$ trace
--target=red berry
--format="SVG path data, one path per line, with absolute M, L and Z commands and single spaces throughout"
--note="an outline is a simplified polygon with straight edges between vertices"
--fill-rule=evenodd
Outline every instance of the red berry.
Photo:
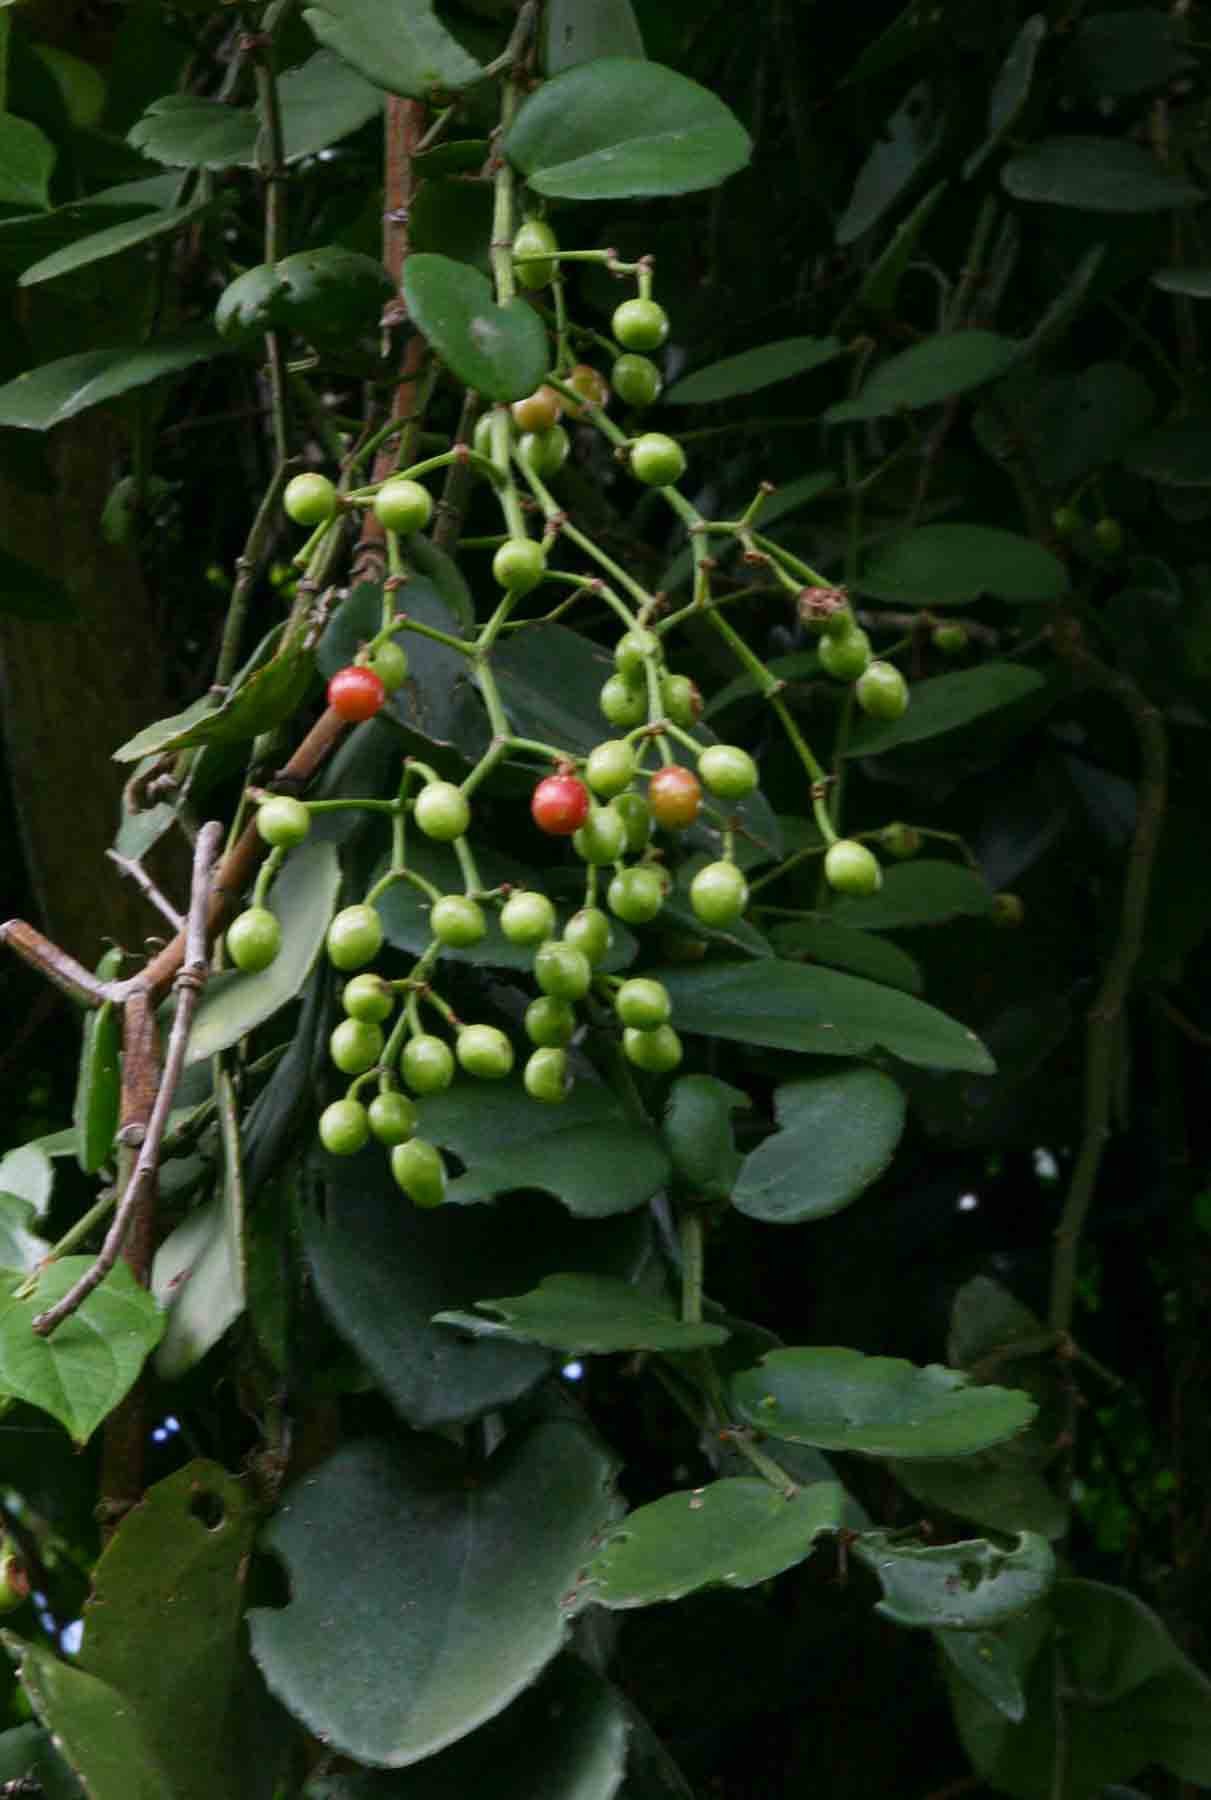
M 381 678 L 369 667 L 351 665 L 335 673 L 329 682 L 327 691 L 328 705 L 346 722 L 360 722 L 373 717 L 386 702 L 387 690 Z
M 693 823 L 697 816 L 701 803 L 701 787 L 696 774 L 683 766 L 674 764 L 658 770 L 649 780 L 648 801 L 652 816 L 657 824 L 667 829 L 684 829 Z
M 532 816 L 539 828 L 550 835 L 571 836 L 584 824 L 589 812 L 589 793 L 583 782 L 571 775 L 553 775 L 542 780 L 535 789 L 531 801 Z

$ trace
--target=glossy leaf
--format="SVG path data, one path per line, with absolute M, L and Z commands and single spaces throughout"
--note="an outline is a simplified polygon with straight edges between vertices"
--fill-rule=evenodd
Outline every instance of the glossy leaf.
M 510 1437 L 485 1466 L 473 1467 L 449 1445 L 428 1436 L 398 1448 L 366 1439 L 347 1446 L 291 1490 L 261 1541 L 285 1563 L 293 1597 L 283 1610 L 255 1609 L 250 1615 L 253 1651 L 270 1685 L 294 1715 L 333 1748 L 380 1767 L 404 1767 L 430 1757 L 503 1711 L 557 1654 L 567 1634 L 560 1603 L 613 1511 L 610 1460 L 588 1433 L 568 1420 L 555 1420 Z
M 118 1009 L 110 1002 L 106 1002 L 86 1015 L 73 1114 L 79 1166 L 87 1174 L 95 1174 L 111 1156 L 119 1123 L 121 1075 L 120 1070 L 121 1022 Z
M 563 1352 L 606 1354 L 632 1350 L 682 1351 L 721 1344 L 729 1335 L 724 1327 L 705 1323 L 684 1323 L 669 1304 L 617 1279 L 596 1275 L 558 1274 L 546 1277 L 535 1290 L 525 1294 L 475 1301 L 481 1314 L 499 1315 L 500 1324 L 466 1315 L 438 1314 L 438 1320 L 487 1333 L 503 1332 L 519 1341 L 535 1343 Z
M 682 194 L 716 186 L 747 163 L 752 150 L 748 135 L 726 105 L 712 92 L 661 64 L 629 57 L 607 57 L 570 68 L 544 84 L 525 101 L 503 141 L 504 152 L 539 194 L 577 200 L 620 199 Z
M 541 319 L 525 300 L 517 298 L 502 306 L 496 305 L 490 280 L 478 270 L 435 253 L 418 253 L 407 258 L 402 279 L 402 293 L 413 321 L 460 380 L 490 400 L 515 401 L 534 391 L 543 382 L 551 353 Z
M 904 1128 L 907 1102 L 899 1085 L 877 1070 L 855 1067 L 788 1083 L 776 1089 L 774 1100 L 778 1128 L 744 1159 L 731 1195 L 737 1211 L 769 1223 L 791 1224 L 831 1215 L 854 1201 L 887 1168 Z
M 88 1800 L 178 1800 L 166 1773 L 158 1766 L 140 1722 L 112 1687 L 38 1647 L 5 1632 L 3 1645 L 17 1662 L 20 1680 L 34 1713 L 41 1720 L 66 1762 L 82 1777 Z
M 37 620 L 67 620 L 78 616 L 77 604 L 62 582 L 0 548 L 0 613 Z
M 666 1151 L 655 1131 L 636 1124 L 605 1087 L 589 1079 L 579 1080 L 564 1103 L 539 1109 L 524 1094 L 519 1079 L 491 1083 L 457 1082 L 448 1090 L 422 1100 L 420 1107 L 420 1135 L 450 1149 L 465 1165 L 465 1171 L 448 1184 L 447 1203 L 465 1204 L 524 1189 L 538 1189 L 556 1196 L 569 1211 L 581 1218 L 602 1218 L 640 1206 L 664 1185 L 670 1168 Z
M 164 1321 L 149 1294 L 137 1284 L 128 1266 L 122 1261 L 49 1338 L 32 1332 L 33 1318 L 61 1298 L 91 1266 L 91 1256 L 68 1256 L 43 1268 L 29 1298 L 16 1298 L 20 1274 L 8 1270 L 0 1282 L 0 1394 L 28 1402 L 59 1420 L 81 1445 L 127 1393 L 162 1333 Z
M 1007 1440 L 1027 1425 L 1037 1409 L 1026 1394 L 993 1386 L 971 1386 L 963 1372 L 934 1365 L 919 1367 L 898 1359 L 864 1356 L 856 1350 L 837 1348 L 806 1349 L 790 1348 L 767 1353 L 759 1368 L 743 1371 L 733 1381 L 733 1395 L 742 1416 L 765 1433 L 830 1450 L 853 1450 L 869 1455 L 909 1459 L 966 1455 Z
M 9 207 L 29 207 L 50 209 L 49 186 L 56 159 L 55 146 L 39 127 L 28 120 L 9 113 L 0 112 L 0 204 Z
M 1042 1600 L 1055 1579 L 1055 1557 L 1046 1539 L 1030 1532 L 1019 1533 L 1017 1547 L 1008 1551 L 981 1540 L 927 1546 L 898 1542 L 883 1531 L 864 1534 L 851 1544 L 852 1553 L 876 1573 L 885 1593 L 875 1609 L 904 1627 L 949 1630 L 986 1630 L 1003 1624 Z
M 279 955 L 268 968 L 254 973 L 227 971 L 208 982 L 194 1019 L 187 1051 L 187 1064 L 202 1061 L 239 1041 L 299 993 L 322 946 L 339 891 L 340 871 L 335 851 L 330 844 L 318 843 L 293 850 L 269 893 L 269 906 L 281 922 L 283 941 Z
M 663 398 L 669 405 L 706 404 L 748 394 L 790 379 L 835 360 L 845 353 L 843 344 L 835 337 L 800 337 L 771 342 L 727 358 L 698 370 L 674 383 Z M 769 510 L 763 508 L 762 523 L 768 522 Z
M 924 741 L 967 726 L 976 719 L 1041 694 L 1045 687 L 1044 677 L 1033 669 L 1019 664 L 991 661 L 974 668 L 931 678 L 913 685 L 909 711 L 893 722 L 866 720 L 856 728 L 844 752 L 850 756 L 880 754 L 903 744 Z
M 939 333 L 875 366 L 854 398 L 834 404 L 821 415 L 827 424 L 883 417 L 935 404 L 978 387 L 1006 373 L 1022 355 L 1022 345 L 990 331 L 974 328 L 950 333 Z
M 941 1012 L 908 995 L 844 973 L 769 958 L 741 963 L 719 962 L 696 968 L 666 967 L 654 972 L 669 990 L 679 1030 L 781 1049 L 834 1056 L 862 1057 L 879 1048 L 918 1066 L 991 1074 L 994 1064 L 975 1034 Z
M 1094 212 L 1127 213 L 1176 209 L 1196 204 L 1203 198 L 1198 188 L 1171 175 L 1151 151 L 1123 138 L 1071 135 L 1046 138 L 1011 157 L 1002 169 L 1002 183 L 1013 198 Z
M 583 1598 L 614 1610 L 676 1600 L 705 1587 L 749 1588 L 769 1580 L 810 1556 L 820 1536 L 837 1532 L 842 1525 L 843 1491 L 838 1482 L 822 1481 L 798 1490 L 789 1498 L 762 1479 L 735 1478 L 716 1481 L 700 1489 L 671 1493 L 632 1512 L 612 1531 L 585 1570 Z
M 27 371 L 0 387 L 0 425 L 45 432 L 84 411 L 182 371 L 223 351 L 221 341 L 208 329 L 195 328 L 176 335 L 166 335 L 146 345 L 86 350 Z
M 889 210 L 929 163 L 941 143 L 946 120 L 927 81 L 913 87 L 879 134 L 859 172 L 847 206 L 836 228 L 836 242 L 843 247 L 856 241 Z
M 662 1131 L 677 1175 L 692 1189 L 707 1198 L 727 1198 L 741 1162 L 733 1142 L 732 1115 L 737 1109 L 752 1106 L 747 1094 L 709 1075 L 687 1075 L 674 1080 L 666 1102 Z
M 809 918 L 776 925 L 770 931 L 770 940 L 778 955 L 825 964 L 918 995 L 923 988 L 923 976 L 917 963 L 897 945 L 888 943 L 864 930 L 858 930 L 836 922 L 831 914 L 826 918 Z
M 517 1400 L 550 1371 L 550 1356 L 530 1345 L 456 1333 L 432 1320 L 443 1309 L 469 1309 L 477 1297 L 497 1284 L 525 1288 L 556 1268 L 594 1270 L 626 1278 L 637 1273 L 648 1251 L 648 1227 L 642 1214 L 603 1223 L 574 1222 L 554 1202 L 532 1193 L 490 1208 L 446 1206 L 429 1211 L 411 1207 L 401 1196 L 380 1150 L 374 1145 L 355 1158 L 323 1157 L 324 1209 L 303 1214 L 303 1242 L 318 1297 L 339 1333 L 351 1345 L 406 1422 L 421 1431 L 476 1417 Z
M 993 898 L 986 882 L 976 872 L 962 864 L 926 859 L 884 868 L 883 885 L 877 894 L 860 897 L 836 896 L 828 916 L 844 924 L 868 930 L 891 930 L 939 924 L 954 917 L 989 917 Z
M 456 92 L 480 79 L 484 71 L 436 18 L 431 0 L 411 0 L 403 13 L 395 0 L 315 0 L 303 14 L 318 40 L 377 86 L 391 93 L 419 98 L 446 92 Z
M 542 62 L 547 77 L 552 77 L 571 67 L 606 57 L 644 58 L 644 47 L 642 34 L 630 0 L 548 0 L 542 19 Z
M 856 583 L 862 593 L 900 605 L 940 607 L 966 604 L 988 594 L 1019 603 L 1056 600 L 1068 591 L 1068 574 L 1062 562 L 1045 547 L 1014 532 L 985 526 L 938 524 L 920 527 L 877 552 Z

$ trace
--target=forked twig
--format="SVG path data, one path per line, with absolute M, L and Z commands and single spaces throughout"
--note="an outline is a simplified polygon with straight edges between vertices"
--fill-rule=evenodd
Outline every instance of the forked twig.
M 174 983 L 178 998 L 168 1049 L 152 1113 L 136 1164 L 98 1256 L 88 1270 L 57 1303 L 33 1319 L 33 1331 L 46 1338 L 81 1305 L 115 1266 L 132 1219 L 137 1215 L 146 1190 L 157 1169 L 160 1148 L 183 1064 L 194 1012 L 208 973 L 207 922 L 212 879 L 223 828 L 213 821 L 199 831 L 194 858 L 184 960 Z
M 138 862 L 123 855 L 112 848 L 106 851 L 106 856 L 129 878 L 135 881 L 149 901 L 172 925 L 175 931 L 182 931 L 187 923 Z

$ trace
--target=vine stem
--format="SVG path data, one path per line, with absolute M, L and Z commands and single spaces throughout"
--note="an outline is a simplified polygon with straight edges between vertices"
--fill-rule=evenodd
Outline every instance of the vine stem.
M 681 1316 L 684 1323 L 698 1324 L 702 1322 L 703 1285 L 704 1281 L 704 1236 L 701 1212 L 690 1205 L 682 1212 L 679 1231 L 682 1257 L 682 1299 Z

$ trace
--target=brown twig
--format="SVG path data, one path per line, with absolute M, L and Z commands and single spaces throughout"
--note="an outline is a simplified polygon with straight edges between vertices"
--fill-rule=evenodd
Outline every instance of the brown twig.
M 106 853 L 109 860 L 113 861 L 123 874 L 135 881 L 150 902 L 178 931 L 184 929 L 186 921 L 162 892 L 138 862 L 123 855 L 111 848 Z

